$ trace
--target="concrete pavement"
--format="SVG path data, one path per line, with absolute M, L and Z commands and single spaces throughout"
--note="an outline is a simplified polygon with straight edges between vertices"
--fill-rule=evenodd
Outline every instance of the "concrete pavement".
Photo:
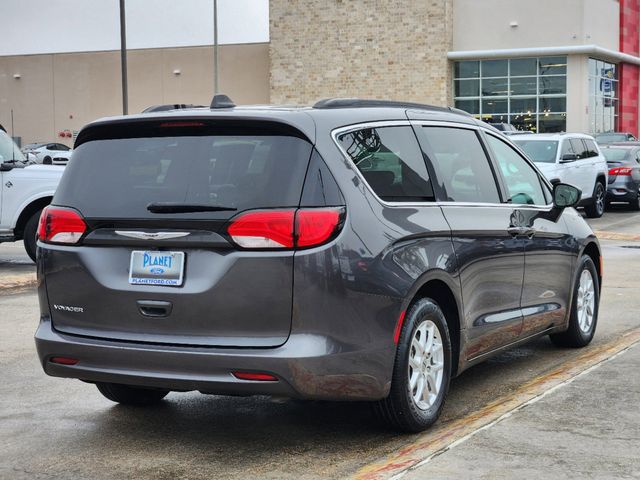
M 640 478 L 640 372 L 640 346 L 636 345 L 588 371 L 534 403 L 493 425 L 402 476 L 405 480 L 466 478 L 483 479 L 613 479 Z

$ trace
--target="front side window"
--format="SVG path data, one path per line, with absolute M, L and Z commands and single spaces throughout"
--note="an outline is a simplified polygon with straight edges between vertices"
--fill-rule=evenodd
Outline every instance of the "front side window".
M 434 201 L 434 196 L 423 157 L 411 126 L 394 126 L 391 127 L 368 128 L 339 135 L 338 139 L 342 147 L 354 163 L 374 192 L 382 199 L 388 201 L 408 202 L 413 201 Z
M 583 143 L 580 139 L 570 139 L 570 142 L 573 150 L 578 157 L 580 159 L 588 158 L 586 157 L 588 156 Z
M 507 201 L 514 204 L 546 205 L 546 200 L 538 174 L 514 149 L 504 142 L 491 135 L 487 135 L 488 143 L 494 154 L 499 165 L 509 197 Z
M 474 130 L 457 128 L 424 126 L 422 130 L 424 135 L 423 140 L 425 152 L 433 165 L 437 179 L 446 201 L 462 202 L 499 203 L 500 201 L 495 179 L 485 152 Z

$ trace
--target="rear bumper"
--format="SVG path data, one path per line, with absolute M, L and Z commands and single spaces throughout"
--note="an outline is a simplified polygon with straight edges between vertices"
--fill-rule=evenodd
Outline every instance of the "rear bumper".
M 638 197 L 638 186 L 634 181 L 616 179 L 616 180 L 607 186 L 607 195 L 606 200 L 609 202 L 634 202 Z
M 44 319 L 40 324 L 35 336 L 37 351 L 45 373 L 57 377 L 75 378 L 90 382 L 108 382 L 162 388 L 179 391 L 197 390 L 206 393 L 237 395 L 266 394 L 301 398 L 335 400 L 374 400 L 386 397 L 389 391 L 393 358 L 393 345 L 378 350 L 360 349 L 351 345 L 336 344 L 330 337 L 310 334 L 292 335 L 284 345 L 278 348 L 250 349 L 180 347 L 109 341 L 64 334 L 56 331 L 48 319 Z M 280 380 L 269 382 L 240 380 L 231 375 L 232 371 L 264 372 L 275 376 Z M 54 356 L 76 357 L 80 362 L 72 366 L 56 364 L 49 361 Z

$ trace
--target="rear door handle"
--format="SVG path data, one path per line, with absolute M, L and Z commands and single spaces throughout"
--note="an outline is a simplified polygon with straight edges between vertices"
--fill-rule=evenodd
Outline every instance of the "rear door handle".
M 531 227 L 518 227 L 512 226 L 507 229 L 507 231 L 511 236 L 515 237 L 520 236 L 524 236 L 533 237 L 535 233 L 535 229 Z
M 172 303 L 167 301 L 145 300 L 138 300 L 137 303 L 140 314 L 146 317 L 154 317 L 156 318 L 169 316 L 172 310 Z

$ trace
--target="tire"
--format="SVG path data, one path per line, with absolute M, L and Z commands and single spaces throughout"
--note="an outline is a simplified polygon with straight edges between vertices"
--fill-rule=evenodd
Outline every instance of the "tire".
M 592 203 L 584 207 L 587 217 L 592 218 L 600 218 L 604 214 L 605 206 L 605 197 L 606 193 L 604 184 L 599 180 L 595 184 L 593 195 Z
M 49 156 L 44 157 L 44 158 L 42 163 L 46 165 L 51 165 L 52 163 L 52 158 Z
M 447 322 L 441 309 L 433 300 L 425 298 L 414 302 L 406 313 L 396 353 L 390 392 L 388 397 L 375 403 L 375 410 L 379 417 L 392 428 L 406 432 L 419 432 L 431 426 L 439 417 L 448 392 L 451 374 L 451 345 Z M 420 340 L 433 346 L 428 357 L 421 364 L 423 374 L 410 364 L 410 359 L 415 359 L 420 350 L 415 348 L 416 343 L 421 344 Z M 427 392 L 437 390 L 430 385 L 440 386 L 432 398 L 429 394 L 427 399 L 418 395 L 420 382 Z M 436 365 L 441 365 L 440 369 L 430 370 Z M 417 378 L 413 382 L 410 377 Z M 441 348 L 437 348 L 439 342 Z
M 572 302 L 568 329 L 563 332 L 550 335 L 551 341 L 557 346 L 563 347 L 578 348 L 584 347 L 590 343 L 594 336 L 596 328 L 598 316 L 600 294 L 599 283 L 596 268 L 591 258 L 585 255 L 581 257 L 574 284 Z M 586 275 L 592 281 L 590 299 L 593 299 L 592 304 L 589 299 L 587 306 L 584 306 L 584 292 L 588 284 L 582 285 L 583 280 Z M 589 323 L 589 317 L 584 315 L 585 310 L 591 312 L 591 320 Z
M 42 210 L 41 208 L 31 216 L 25 225 L 23 236 L 23 241 L 25 249 L 30 258 L 35 262 L 36 261 L 37 239 L 36 237 L 39 220 Z
M 638 192 L 635 201 L 629 203 L 629 209 L 633 211 L 640 211 L 640 192 Z
M 96 383 L 96 386 L 102 395 L 111 401 L 125 405 L 138 406 L 146 406 L 159 403 L 169 392 L 169 390 L 138 387 L 120 384 L 108 383 Z

